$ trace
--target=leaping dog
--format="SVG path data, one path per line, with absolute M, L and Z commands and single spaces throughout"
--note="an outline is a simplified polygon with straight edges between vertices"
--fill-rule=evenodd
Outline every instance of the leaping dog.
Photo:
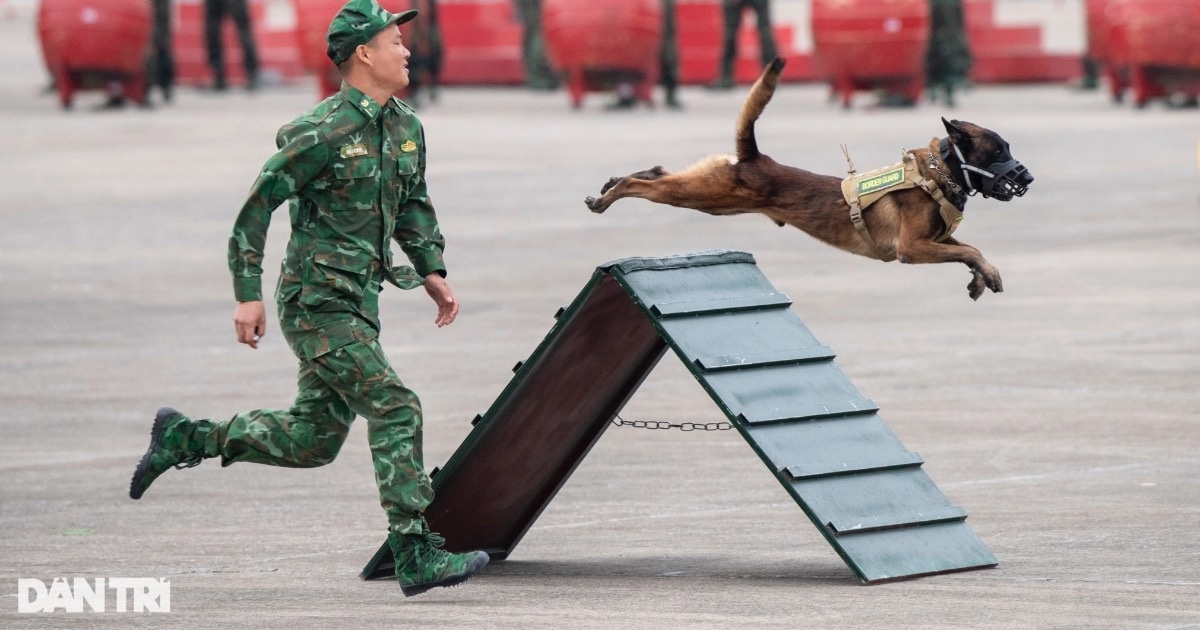
M 973 271 L 968 290 L 971 299 L 978 299 L 986 287 L 996 293 L 1003 291 L 1000 274 L 976 248 L 952 238 L 968 197 L 978 193 L 1004 202 L 1025 194 L 1035 177 L 1011 155 L 1008 142 L 994 132 L 968 122 L 941 120 L 949 136 L 905 153 L 902 162 L 861 175 L 844 178 L 818 174 L 778 163 L 759 151 L 753 127 L 772 96 L 785 61 L 777 58 L 767 67 L 751 89 L 737 122 L 736 155 L 717 155 L 704 160 L 683 171 L 670 174 L 660 166 L 608 180 L 598 198 L 586 197 L 586 204 L 593 212 L 602 213 L 616 200 L 629 196 L 717 215 L 762 213 L 779 225 L 791 225 L 828 244 L 849 252 L 885 261 L 896 260 L 907 264 L 961 262 Z

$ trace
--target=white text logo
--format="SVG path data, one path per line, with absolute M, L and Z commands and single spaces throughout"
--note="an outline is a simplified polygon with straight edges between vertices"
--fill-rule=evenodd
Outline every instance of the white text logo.
M 55 578 L 49 587 L 40 579 L 18 579 L 18 613 L 52 612 L 59 609 L 71 613 L 83 613 L 87 604 L 91 612 L 106 612 L 106 600 L 109 592 L 113 593 L 116 612 L 170 612 L 170 581 L 164 578 L 95 578 L 94 582 L 84 578 L 74 578 L 69 585 L 67 578 Z

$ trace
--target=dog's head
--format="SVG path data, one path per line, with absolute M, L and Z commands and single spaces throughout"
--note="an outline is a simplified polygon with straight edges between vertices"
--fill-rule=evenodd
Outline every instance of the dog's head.
M 949 135 L 942 145 L 956 156 L 970 192 L 978 191 L 985 197 L 1008 201 L 1014 197 L 1024 195 L 1034 178 L 1024 166 L 1012 156 L 1007 142 L 995 132 L 968 122 L 955 120 L 949 121 L 943 118 L 944 125 Z

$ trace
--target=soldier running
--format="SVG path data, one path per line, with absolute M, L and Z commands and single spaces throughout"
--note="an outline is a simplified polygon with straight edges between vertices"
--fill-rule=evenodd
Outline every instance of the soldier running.
M 406 388 L 390 365 L 379 343 L 378 297 L 384 280 L 404 290 L 422 286 L 438 306 L 437 327 L 452 324 L 460 307 L 445 279 L 444 243 L 425 184 L 426 148 L 421 124 L 410 107 L 392 95 L 408 84 L 408 51 L 397 26 L 416 17 L 416 10 L 391 15 L 372 0 L 350 0 L 333 19 L 327 34 L 328 54 L 344 76 L 341 91 L 281 128 L 277 137 L 278 152 L 266 162 L 235 222 L 228 250 L 237 307 L 233 318 L 239 342 L 256 349 L 266 325 L 261 289 L 263 251 L 272 210 L 289 199 L 292 231 L 275 294 L 282 333 L 299 360 L 298 395 L 289 410 L 257 410 L 239 414 L 226 421 L 193 420 L 170 408 L 160 409 L 153 423 L 150 445 L 133 475 L 129 494 L 136 500 L 168 469 L 196 466 L 205 458 L 221 457 L 222 466 L 242 461 L 285 467 L 317 467 L 334 461 L 356 415 L 365 417 L 381 502 L 389 521 L 388 541 L 396 560 L 396 575 L 406 597 L 464 581 L 488 564 L 488 554 L 479 551 L 457 554 L 443 550 L 444 539 L 430 531 L 422 513 L 434 495 L 422 461 L 422 411 L 416 394 Z M 394 238 L 414 267 L 392 267 L 390 242 Z

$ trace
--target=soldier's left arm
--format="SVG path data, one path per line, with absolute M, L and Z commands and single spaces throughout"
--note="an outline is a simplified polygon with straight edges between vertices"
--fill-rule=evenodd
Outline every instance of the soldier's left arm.
M 433 273 L 446 277 L 446 268 L 443 258 L 445 240 L 440 230 L 434 208 L 428 193 L 425 177 L 426 163 L 425 141 L 423 129 L 420 136 L 418 169 L 414 176 L 413 186 L 406 201 L 399 209 L 396 225 L 393 236 L 419 275 L 423 278 Z

